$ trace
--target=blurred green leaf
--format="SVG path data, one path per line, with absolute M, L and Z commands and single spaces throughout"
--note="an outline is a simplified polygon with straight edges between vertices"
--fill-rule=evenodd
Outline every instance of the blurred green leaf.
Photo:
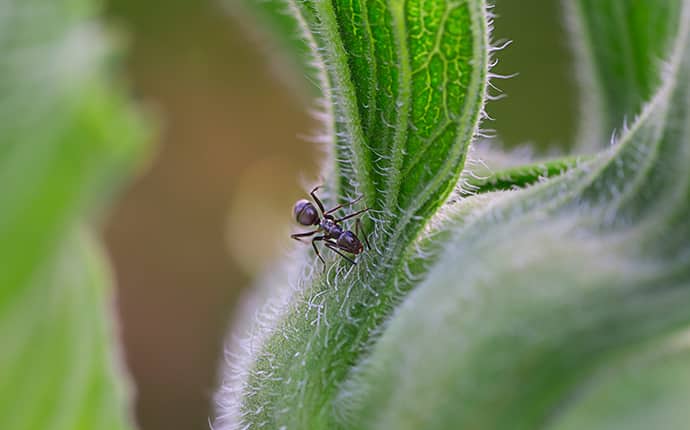
M 626 356 L 614 365 L 609 366 L 579 393 L 573 407 L 567 409 L 553 428 L 558 430 L 595 429 L 601 428 L 612 429 L 640 430 L 654 428 L 679 429 L 686 427 L 690 419 L 690 411 L 687 407 L 687 403 L 690 398 L 690 351 L 688 341 L 688 333 L 684 332 L 662 342 L 654 342 L 635 352 L 633 357 Z
M 0 315 L 0 336 L 3 340 L 3 351 L 0 355 L 0 428 L 7 429 L 121 430 L 133 428 L 127 407 L 128 381 L 123 372 L 117 347 L 113 343 L 111 281 L 111 275 L 95 242 L 83 231 L 65 240 L 55 261 L 48 262 L 14 301 L 11 307 Z
M 69 232 L 87 215 L 93 215 L 112 193 L 115 187 L 132 169 L 142 150 L 143 127 L 136 115 L 128 109 L 125 97 L 109 83 L 110 73 L 105 67 L 109 55 L 100 30 L 94 20 L 97 10 L 90 0 L 5 0 L 0 2 L 0 112 L 0 259 L 0 330 L 4 344 L 0 365 L 0 428 L 14 429 L 77 428 L 126 428 L 122 405 L 114 388 L 124 376 L 114 372 L 108 357 L 110 337 L 104 315 L 107 280 L 95 256 L 81 247 L 71 248 L 74 257 L 62 256 L 56 264 L 55 256 Z
M 576 0 L 563 2 L 571 29 L 573 43 L 576 49 L 578 70 L 583 85 L 580 133 L 580 144 L 584 149 L 595 150 L 607 146 L 615 129 L 620 132 L 624 120 L 633 121 L 661 84 L 660 71 L 672 45 L 682 0 Z
M 0 105 L 0 196 L 0 235 L 4 242 L 0 249 L 0 261 L 4 262 L 0 275 L 0 312 L 23 287 L 28 285 L 33 272 L 51 253 L 66 228 L 70 228 L 75 216 L 110 193 L 114 184 L 131 169 L 141 149 L 142 124 L 127 109 L 124 97 L 108 88 L 104 66 L 107 53 L 95 24 L 84 19 L 96 12 L 87 2 L 63 0 L 55 2 L 6 0 L 4 13 L 0 15 L 0 45 L 5 54 L 0 62 L 0 91 L 3 95 Z

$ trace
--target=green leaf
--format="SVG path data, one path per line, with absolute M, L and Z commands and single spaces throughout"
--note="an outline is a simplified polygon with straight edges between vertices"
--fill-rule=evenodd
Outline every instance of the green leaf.
M 469 143 L 477 128 L 488 76 L 488 37 L 484 3 L 477 1 L 442 1 L 430 3 L 419 2 L 345 1 L 321 2 L 297 1 L 293 6 L 307 25 L 308 35 L 318 49 L 316 53 L 325 70 L 322 84 L 329 99 L 333 123 L 329 125 L 336 141 L 333 157 L 334 171 L 331 192 L 343 201 L 363 193 L 366 203 L 392 231 L 381 238 L 395 237 L 400 244 L 412 239 L 423 224 L 454 188 L 463 165 Z
M 109 82 L 110 72 L 105 68 L 110 57 L 101 30 L 93 20 L 98 9 L 88 0 L 0 0 L 0 47 L 3 53 L 0 68 L 0 254 L 0 329 L 3 346 L 0 356 L 0 429 L 127 428 L 120 391 L 124 376 L 112 367 L 106 297 L 109 282 L 94 246 L 64 242 L 71 232 L 89 215 L 94 215 L 136 163 L 143 148 L 144 129 L 140 120 L 129 108 L 125 97 Z
M 567 157 L 558 159 L 547 160 L 493 171 L 486 163 L 481 165 L 477 168 L 465 170 L 461 184 L 460 196 L 464 197 L 493 191 L 518 189 L 533 185 L 548 178 L 561 175 L 586 160 L 586 157 Z
M 578 70 L 583 87 L 580 133 L 580 144 L 584 149 L 593 150 L 606 147 L 615 129 L 620 132 L 624 120 L 632 121 L 660 86 L 659 72 L 663 61 L 670 50 L 676 30 L 677 18 L 682 0 L 639 0 L 631 1 L 609 0 L 577 0 L 563 2 L 571 29 L 573 43 L 576 49 Z
M 7 429 L 122 430 L 132 428 L 127 405 L 128 382 L 121 371 L 120 357 L 114 354 L 117 350 L 112 343 L 113 328 L 109 321 L 112 317 L 111 276 L 99 249 L 91 237 L 82 232 L 74 235 L 62 246 L 56 261 L 48 264 L 45 270 L 35 274 L 33 282 L 15 299 L 11 308 L 0 316 L 0 334 L 3 341 L 3 352 L 0 356 L 0 428 Z
M 386 429 L 416 429 L 479 428 L 483 429 L 586 428 L 628 428 L 635 415 L 645 418 L 640 428 L 671 428 L 686 417 L 689 399 L 687 352 L 680 351 L 643 366 L 653 345 L 690 328 L 690 185 L 690 1 L 685 1 L 676 18 L 680 24 L 660 90 L 616 146 L 560 177 L 522 191 L 498 194 L 469 222 L 457 223 L 451 238 L 425 280 L 410 293 L 389 320 L 369 355 L 340 386 L 341 416 L 350 417 L 349 428 Z M 630 381 L 613 376 L 626 361 L 643 369 Z M 651 389 L 620 396 L 623 389 Z
M 325 198 L 328 206 L 362 194 L 371 214 L 364 224 L 372 249 L 360 257 L 357 267 L 328 255 L 325 272 L 312 254 L 307 264 L 297 263 L 297 287 L 290 289 L 283 280 L 282 290 L 274 293 L 276 310 L 265 315 L 266 323 L 251 340 L 252 352 L 228 384 L 222 398 L 219 425 L 323 429 L 349 428 L 335 410 L 339 385 L 356 364 L 394 306 L 411 286 L 403 274 L 412 264 L 407 261 L 426 223 L 455 188 L 482 113 L 487 82 L 490 47 L 488 43 L 489 21 L 484 0 L 426 1 L 294 1 L 290 5 L 306 29 L 306 35 L 323 67 L 322 86 L 327 97 L 329 134 L 333 150 Z

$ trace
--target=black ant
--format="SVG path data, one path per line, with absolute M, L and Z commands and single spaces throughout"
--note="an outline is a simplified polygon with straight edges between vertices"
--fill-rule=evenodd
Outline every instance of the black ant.
M 324 245 L 338 254 L 354 265 L 356 262 L 339 251 L 344 251 L 354 255 L 360 254 L 363 250 L 363 246 L 359 238 L 360 218 L 355 221 L 355 233 L 342 228 L 339 223 L 367 212 L 369 208 L 363 209 L 343 217 L 336 219 L 332 214 L 336 211 L 346 206 L 350 206 L 360 201 L 362 196 L 348 203 L 338 205 L 331 209 L 325 210 L 323 205 L 315 193 L 321 187 L 317 186 L 309 193 L 320 210 L 321 215 L 310 201 L 303 199 L 296 202 L 293 212 L 296 221 L 300 224 L 306 226 L 318 226 L 315 230 L 303 233 L 291 234 L 292 239 L 300 241 L 302 237 L 307 237 L 323 231 L 323 235 L 315 236 L 311 241 L 314 251 L 325 266 L 325 261 L 322 257 L 316 245 L 316 241 L 323 241 Z M 368 248 L 370 248 L 367 238 L 363 236 Z

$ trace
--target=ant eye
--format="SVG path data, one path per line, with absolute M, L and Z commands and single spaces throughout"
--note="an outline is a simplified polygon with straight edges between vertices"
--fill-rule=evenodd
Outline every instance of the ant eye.
M 295 219 L 299 224 L 306 225 L 314 225 L 318 224 L 319 220 L 318 213 L 312 203 L 307 200 L 302 199 L 297 202 L 294 207 L 293 212 Z

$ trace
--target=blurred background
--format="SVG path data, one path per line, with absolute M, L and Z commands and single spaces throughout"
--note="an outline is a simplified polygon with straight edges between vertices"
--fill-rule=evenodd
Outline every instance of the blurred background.
M 104 233 L 117 277 L 119 311 L 127 363 L 137 385 L 136 416 L 142 430 L 207 430 L 225 341 L 232 322 L 234 308 L 253 280 L 288 248 L 292 203 L 304 194 L 305 183 L 317 183 L 321 150 L 306 138 L 318 128 L 309 113 L 311 90 L 295 71 L 271 59 L 268 40 L 251 17 L 238 13 L 238 0 L 107 0 L 107 22 L 127 40 L 126 78 L 135 95 L 161 122 L 154 158 L 124 192 L 108 217 Z M 513 45 L 496 55 L 501 62 L 494 71 L 505 74 L 520 73 L 513 79 L 494 82 L 510 96 L 487 107 L 495 121 L 483 125 L 497 130 L 496 145 L 507 149 L 530 144 L 536 154 L 564 152 L 573 142 L 577 117 L 574 69 L 559 0 L 496 0 L 495 40 L 513 39 Z

